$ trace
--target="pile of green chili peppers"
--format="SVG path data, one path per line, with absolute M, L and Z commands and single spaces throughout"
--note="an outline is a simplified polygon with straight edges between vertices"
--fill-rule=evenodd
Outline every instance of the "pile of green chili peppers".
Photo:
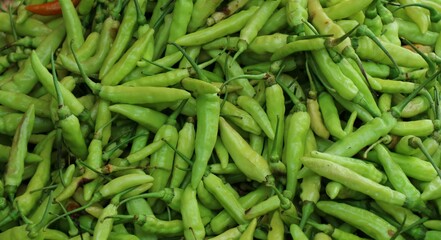
M 0 7 L 0 211 L 0 239 L 115 240 L 124 239 L 283 239 L 346 240 L 441 239 L 441 1 L 437 0 L 144 0 L 25 0 L 21 1 L 3 1 Z

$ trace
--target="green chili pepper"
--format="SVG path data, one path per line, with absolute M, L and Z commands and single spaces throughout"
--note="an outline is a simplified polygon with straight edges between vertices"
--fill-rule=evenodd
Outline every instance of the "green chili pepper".
M 375 199 L 381 200 L 399 205 L 403 205 L 406 201 L 406 197 L 405 195 L 386 186 L 384 186 L 360 175 L 349 169 L 340 165 L 327 160 L 321 159 L 320 160 L 308 157 L 302 157 L 302 163 L 309 168 L 318 174 L 325 177 L 330 179 L 341 183 L 347 187 L 363 193 L 370 196 Z M 331 168 L 333 169 L 331 172 Z
M 259 182 L 263 182 L 270 181 L 271 172 L 269 168 L 268 164 L 264 158 L 259 154 L 253 150 L 250 146 L 240 135 L 237 131 L 232 128 L 224 118 L 220 117 L 219 127 L 220 135 L 224 144 L 233 160 L 237 166 L 245 175 L 251 179 Z
M 31 63 L 31 59 L 27 59 L 24 64 L 10 82 L 4 84 L 2 87 L 3 90 L 16 92 L 29 93 L 38 81 L 38 77 L 34 71 Z M 63 40 L 65 36 L 66 32 L 64 27 L 59 26 L 46 37 L 44 39 L 35 50 L 36 53 L 43 64 L 48 64 L 50 61 L 50 54 L 56 50 Z
M 104 21 L 103 26 L 100 32 L 100 38 L 97 47 L 96 53 L 92 56 L 86 59 L 82 60 L 80 59 L 81 64 L 86 75 L 91 76 L 99 71 L 102 65 L 105 58 L 109 53 L 109 49 L 113 42 L 114 38 L 114 33 L 119 27 L 119 22 L 109 17 Z M 60 59 L 63 67 L 72 72 L 79 73 L 81 72 L 73 57 L 72 53 L 67 55 L 59 54 L 58 56 Z M 81 54 L 76 51 L 78 58 Z
M 184 190 L 182 197 L 182 202 L 181 209 L 182 219 L 184 227 L 184 235 L 186 238 L 203 239 L 205 236 L 205 231 L 204 227 L 198 208 L 198 202 L 196 198 L 196 192 L 189 184 Z
M 43 159 L 39 164 L 33 176 L 27 185 L 26 191 L 16 198 L 14 203 L 23 215 L 27 215 L 36 205 L 38 199 L 42 196 L 43 192 L 41 191 L 34 191 L 40 189 L 46 186 L 50 179 L 51 155 L 55 132 L 51 132 L 41 143 L 36 146 L 36 151 Z
M 24 161 L 26 154 L 27 150 L 28 140 L 31 134 L 34 123 L 35 113 L 35 109 L 33 104 L 31 104 L 23 116 L 19 126 L 15 132 L 12 145 L 11 150 L 6 167 L 6 171 L 4 177 L 5 191 L 8 196 L 12 201 L 18 188 L 22 181 L 22 176 L 24 169 Z
M 175 41 L 177 45 L 184 46 L 191 46 L 200 45 L 204 44 L 221 37 L 240 31 L 244 27 L 246 23 L 257 10 L 258 7 L 252 7 L 246 10 L 242 10 L 235 14 L 219 22 L 212 26 L 202 29 L 196 31 L 180 37 Z
M 216 141 L 218 132 L 220 109 L 220 100 L 217 94 L 202 94 L 196 98 L 196 107 L 198 123 L 196 127 L 195 146 L 195 160 L 192 168 L 191 185 L 196 189 L 202 179 L 207 167 L 208 161 L 214 148 Z
M 211 26 L 223 20 L 224 19 L 229 17 L 233 15 L 239 10 L 246 7 L 243 7 L 250 1 L 248 0 L 234 0 L 228 3 L 227 3 L 225 7 L 219 11 L 215 12 L 206 20 L 206 24 L 207 26 Z
M 310 127 L 310 118 L 307 112 L 300 111 L 292 114 L 292 117 L 289 118 L 289 123 L 287 123 L 288 128 L 286 133 L 287 137 L 284 144 L 284 151 L 283 155 L 282 160 L 286 165 L 287 170 L 287 180 L 285 189 L 285 193 L 290 200 L 292 200 L 296 193 L 297 180 L 296 176 L 301 167 L 301 163 L 300 159 L 305 153 L 305 148 L 306 136 Z
M 235 221 L 240 224 L 244 224 L 248 222 L 245 218 L 245 210 L 241 203 L 232 194 L 229 190 L 227 190 L 224 184 L 220 178 L 210 173 L 203 177 L 204 186 L 206 186 L 207 190 L 211 192 Z
M 397 230 L 396 228 L 378 216 L 364 209 L 352 206 L 344 203 L 340 203 L 328 201 L 319 201 L 317 204 L 317 208 L 326 213 L 337 217 L 349 223 L 362 231 L 371 237 L 378 239 L 390 239 L 394 234 Z M 396 239 L 404 239 L 400 234 Z

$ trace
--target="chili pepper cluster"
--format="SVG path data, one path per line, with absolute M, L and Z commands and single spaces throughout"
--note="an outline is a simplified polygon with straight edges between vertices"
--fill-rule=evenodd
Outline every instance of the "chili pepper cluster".
M 326 239 L 347 240 L 370 239 L 441 239 L 441 108 L 440 104 L 441 22 L 441 0 L 230 0 L 26 0 L 2 2 L 0 17 L 0 239 L 272 239 Z

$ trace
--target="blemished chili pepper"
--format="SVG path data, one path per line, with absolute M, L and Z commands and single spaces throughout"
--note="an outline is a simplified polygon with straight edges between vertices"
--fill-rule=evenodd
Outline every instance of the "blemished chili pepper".
M 375 203 L 383 210 L 390 215 L 397 221 L 401 223 L 402 223 L 403 227 L 407 227 L 411 225 L 416 222 L 420 221 L 421 219 L 422 218 L 407 208 L 402 207 L 380 201 L 376 201 Z M 415 238 L 420 238 L 427 234 L 426 233 L 427 230 L 421 225 L 417 226 L 414 226 L 410 231 L 409 229 L 408 234 Z
M 248 0 L 234 0 L 229 2 L 226 6 L 222 7 L 219 11 L 217 11 L 210 15 L 210 16 L 206 21 L 206 25 L 209 26 L 215 25 L 217 23 L 233 15 L 239 10 L 243 8 L 250 1 Z
M 284 224 L 281 218 L 281 216 L 280 211 L 275 210 L 272 214 L 270 222 L 270 228 L 268 232 L 268 238 L 277 240 L 278 239 L 284 239 Z
M 35 14 L 46 16 L 54 15 L 58 15 L 62 14 L 62 12 L 60 4 L 58 0 L 55 1 L 46 3 L 38 4 L 27 5 L 26 4 L 25 9 Z M 73 5 L 76 6 L 79 4 L 80 0 L 72 0 Z
M 252 16 L 256 12 L 258 7 L 251 7 L 251 8 L 238 12 L 230 17 L 219 22 L 209 27 L 201 29 L 178 38 L 175 42 L 179 45 L 184 46 L 188 46 L 201 45 L 207 43 L 220 37 L 224 36 L 240 31 L 246 23 Z
M 199 28 L 204 26 L 208 17 L 213 13 L 214 13 L 216 9 L 222 2 L 221 0 L 210 1 L 204 0 L 198 0 L 194 2 L 194 4 L 191 15 L 190 22 L 188 23 L 187 30 L 189 32 L 193 32 L 197 30 Z

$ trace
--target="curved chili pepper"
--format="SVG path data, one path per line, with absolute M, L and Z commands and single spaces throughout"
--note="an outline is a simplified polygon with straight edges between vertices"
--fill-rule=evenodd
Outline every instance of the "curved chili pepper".
M 46 16 L 57 15 L 63 14 L 62 13 L 60 4 L 58 0 L 54 0 L 56 1 L 39 4 L 26 5 L 25 9 L 35 14 Z M 73 5 L 76 6 L 79 4 L 80 0 L 72 0 Z

